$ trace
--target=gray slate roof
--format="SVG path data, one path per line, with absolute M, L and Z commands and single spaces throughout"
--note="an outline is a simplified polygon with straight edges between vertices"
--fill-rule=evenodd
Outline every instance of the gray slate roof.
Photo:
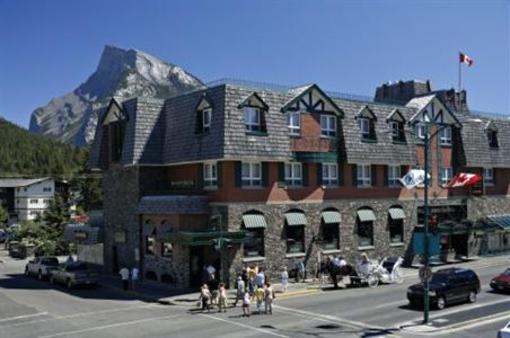
M 166 195 L 164 196 L 145 196 L 141 198 L 138 207 L 138 213 L 142 214 L 205 214 L 209 213 L 208 200 L 206 196 L 178 195 Z
M 0 188 L 8 188 L 25 187 L 51 179 L 52 178 L 46 177 L 42 178 L 33 179 L 11 178 L 0 178 Z

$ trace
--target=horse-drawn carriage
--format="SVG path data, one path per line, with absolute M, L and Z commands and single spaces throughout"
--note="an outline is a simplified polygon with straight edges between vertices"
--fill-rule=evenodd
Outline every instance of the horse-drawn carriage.
M 338 263 L 333 260 L 327 260 L 321 270 L 328 273 L 333 283 L 335 288 L 338 288 L 338 282 L 342 281 L 344 278 L 348 277 L 352 286 L 368 285 L 370 287 L 375 287 L 380 283 L 402 283 L 404 279 L 401 267 L 403 260 L 401 257 L 385 257 L 380 262 L 374 261 L 359 262 L 355 265 L 345 264 L 338 265 Z

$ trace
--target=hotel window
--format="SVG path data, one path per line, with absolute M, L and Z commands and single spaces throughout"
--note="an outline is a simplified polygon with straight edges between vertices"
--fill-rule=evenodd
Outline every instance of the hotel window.
M 447 185 L 450 180 L 452 179 L 453 175 L 453 170 L 451 167 L 447 167 L 445 168 L 440 168 L 440 185 Z
M 302 185 L 303 174 L 302 171 L 302 164 L 300 163 L 286 163 L 285 166 L 285 181 L 287 185 L 292 186 L 298 186 Z
M 337 135 L 337 121 L 336 116 L 332 115 L 321 115 L 320 117 L 321 129 L 321 135 L 323 136 L 336 137 Z
M 211 108 L 207 108 L 202 111 L 202 124 L 203 132 L 205 133 L 209 131 L 210 130 L 211 122 L 211 116 L 212 110 Z
M 338 185 L 339 181 L 338 172 L 338 164 L 334 163 L 323 163 L 322 166 L 322 184 L 328 186 L 333 186 Z
M 498 148 L 499 146 L 498 142 L 497 131 L 491 130 L 490 129 L 487 133 L 489 144 L 491 148 Z
M 404 125 L 402 122 L 396 121 L 390 121 L 390 125 L 392 133 L 392 140 L 395 142 L 405 142 Z
M 372 210 L 367 208 L 368 209 L 359 209 L 357 212 L 358 216 L 356 220 L 357 224 L 356 230 L 358 238 L 358 247 L 364 247 L 373 246 L 374 242 L 373 234 L 373 230 L 375 218 L 374 214 Z
M 494 169 L 492 168 L 484 168 L 483 173 L 483 179 L 484 185 L 489 186 L 495 185 L 494 184 Z
M 300 113 L 298 112 L 291 112 L 287 115 L 288 125 L 290 135 L 299 136 L 300 134 Z
M 217 164 L 215 163 L 204 163 L 203 174 L 204 172 L 204 186 L 207 187 L 212 187 L 217 186 L 217 179 L 218 181 L 217 174 Z
M 440 144 L 443 145 L 451 145 L 452 143 L 452 130 L 450 126 L 444 126 L 440 131 Z
M 245 186 L 261 186 L 261 164 L 259 163 L 242 163 L 242 185 Z
M 426 132 L 426 128 L 425 124 L 421 123 L 417 123 L 419 124 L 416 124 L 415 131 L 418 138 L 423 141 L 425 138 Z
M 400 218 L 396 219 L 392 218 L 389 214 L 388 219 L 388 225 L 389 229 L 390 243 L 402 243 L 403 241 L 403 225 L 404 219 Z
M 357 186 L 360 187 L 370 187 L 372 182 L 371 171 L 371 165 L 367 165 L 361 164 L 362 165 L 357 165 Z
M 369 119 L 365 118 L 359 118 L 359 121 L 361 133 L 363 139 L 367 139 L 371 138 L 371 125 L 370 127 L 371 122 Z
M 392 165 L 388 166 L 388 176 L 387 178 L 388 182 L 388 186 L 392 187 L 396 187 L 401 185 L 399 179 L 401 176 L 401 167 L 399 166 L 390 166 Z
M 247 131 L 261 131 L 261 120 L 260 111 L 258 108 L 252 107 L 244 107 L 244 117 L 245 127 Z
M 38 199 L 30 199 L 30 204 L 37 204 L 38 203 Z

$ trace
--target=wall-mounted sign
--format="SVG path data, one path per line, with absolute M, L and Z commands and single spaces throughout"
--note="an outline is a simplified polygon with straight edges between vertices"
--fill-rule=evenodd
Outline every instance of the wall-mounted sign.
M 88 233 L 84 231 L 76 231 L 75 230 L 74 235 L 75 240 L 86 240 L 88 237 Z
M 114 241 L 117 243 L 125 243 L 126 241 L 126 232 L 123 230 L 118 230 L 114 232 Z

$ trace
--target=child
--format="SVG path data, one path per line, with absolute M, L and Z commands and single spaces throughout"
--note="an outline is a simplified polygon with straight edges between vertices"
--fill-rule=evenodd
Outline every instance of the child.
M 255 291 L 255 295 L 257 307 L 257 313 L 260 314 L 261 314 L 261 310 L 262 304 L 264 301 L 265 295 L 264 288 L 262 287 L 258 287 Z
M 250 317 L 251 313 L 250 312 L 250 294 L 247 292 L 244 293 L 243 302 L 243 316 Z
M 208 311 L 210 311 L 210 301 L 212 296 L 207 284 L 205 284 L 201 287 L 200 298 L 202 305 L 202 311 L 203 311 L 207 308 Z
M 265 310 L 265 314 L 272 314 L 272 305 L 274 297 L 274 292 L 270 284 L 271 283 L 266 282 L 265 284 L 264 291 Z
M 284 267 L 280 277 L 282 286 L 282 292 L 286 292 L 288 286 L 289 278 L 288 274 L 287 269 L 288 268 Z
M 223 308 L 223 313 L 224 312 L 226 312 L 227 295 L 224 283 L 220 283 L 219 286 L 219 299 L 218 304 L 219 312 L 221 312 Z

